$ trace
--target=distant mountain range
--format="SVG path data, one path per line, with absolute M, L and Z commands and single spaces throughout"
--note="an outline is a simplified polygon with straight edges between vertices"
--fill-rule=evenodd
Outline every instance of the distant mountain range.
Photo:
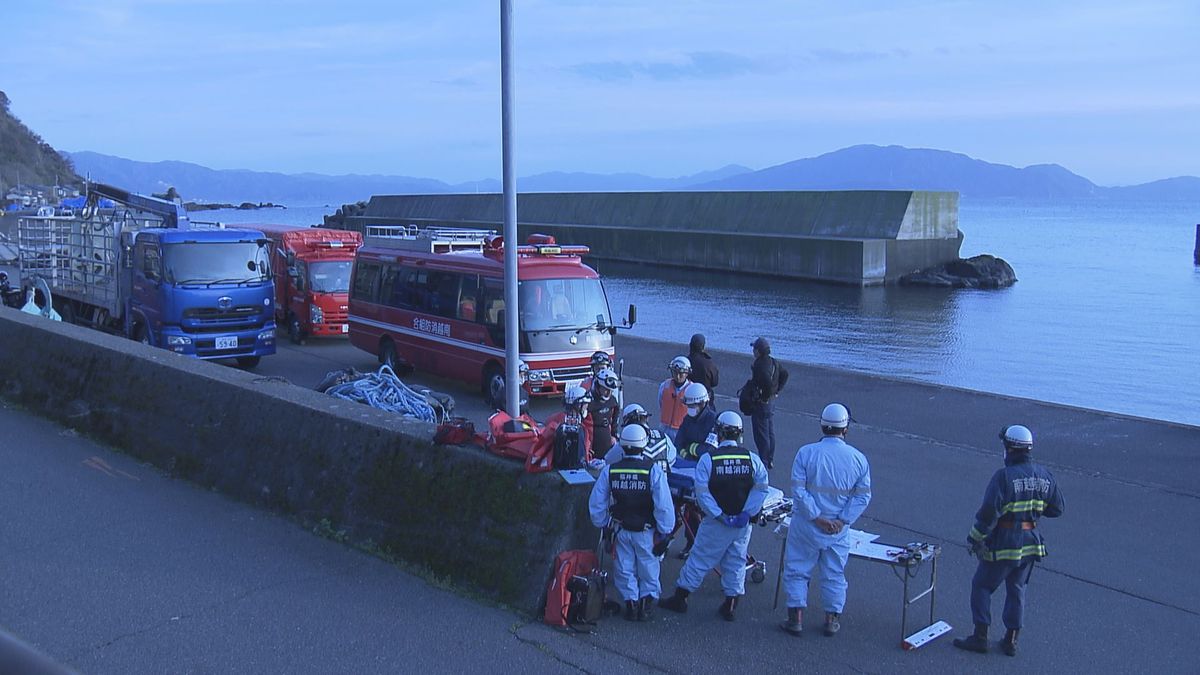
M 523 192 L 663 191 L 688 190 L 954 190 L 969 198 L 1176 200 L 1200 201 L 1200 178 L 1187 176 L 1122 187 L 1102 187 L 1054 163 L 1021 168 L 991 163 L 948 151 L 890 146 L 860 145 L 755 171 L 738 164 L 678 178 L 659 178 L 633 173 L 604 174 L 552 172 L 518 178 L 518 189 Z M 375 194 L 499 192 L 502 184 L 494 179 L 452 184 L 434 179 L 405 176 L 288 174 L 242 170 L 217 170 L 180 161 L 142 162 L 91 152 L 66 153 L 80 175 L 142 193 L 162 192 L 173 185 L 188 201 L 254 202 L 267 201 L 292 205 L 339 204 L 364 200 Z

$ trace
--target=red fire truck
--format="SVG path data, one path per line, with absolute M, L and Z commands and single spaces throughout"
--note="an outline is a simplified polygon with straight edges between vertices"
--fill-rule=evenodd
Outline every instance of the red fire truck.
M 503 385 L 505 356 L 504 241 L 492 231 L 408 226 L 370 226 L 356 258 L 350 297 L 350 340 L 354 346 L 377 355 L 380 361 L 396 368 L 410 368 L 479 385 L 484 395 L 495 402 Z M 530 370 L 526 388 L 531 396 L 554 396 L 590 374 L 590 356 L 598 350 L 613 354 L 613 338 L 616 332 L 600 276 L 580 260 L 588 247 L 558 245 L 550 235 L 533 235 L 518 249 L 519 354 Z M 636 307 L 631 304 L 625 327 L 636 321 Z
M 323 228 L 276 224 L 255 224 L 254 228 L 263 231 L 272 241 L 272 268 L 275 272 L 277 325 L 286 326 L 291 341 L 299 344 L 309 337 L 341 337 L 348 334 L 348 294 L 355 253 L 363 242 L 359 232 Z

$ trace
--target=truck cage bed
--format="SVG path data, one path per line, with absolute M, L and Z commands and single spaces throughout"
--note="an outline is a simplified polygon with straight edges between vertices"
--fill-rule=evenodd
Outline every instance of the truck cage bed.
M 105 309 L 112 316 L 120 316 L 117 266 L 121 258 L 121 232 L 126 229 L 139 229 L 160 225 L 153 217 L 138 216 L 130 209 L 99 209 L 85 218 L 63 215 L 28 216 L 18 219 L 17 240 L 19 264 L 23 280 L 39 276 L 47 283 L 54 294 Z

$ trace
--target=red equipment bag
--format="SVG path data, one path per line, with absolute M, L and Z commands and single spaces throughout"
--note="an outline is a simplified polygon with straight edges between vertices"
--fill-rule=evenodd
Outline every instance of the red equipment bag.
M 445 445 L 460 445 L 476 442 L 476 435 L 473 423 L 468 419 L 456 417 L 445 423 L 438 425 L 435 432 L 434 443 Z
M 487 450 L 502 457 L 517 459 L 523 461 L 527 460 L 542 431 L 541 426 L 526 413 L 515 419 L 503 411 L 498 411 L 489 418 L 489 431 L 486 446 Z
M 553 464 L 557 428 L 566 421 L 566 412 L 558 412 L 548 418 L 538 438 L 532 447 L 526 461 L 526 471 L 532 473 L 548 472 L 556 468 Z M 590 418 L 585 416 L 580 424 L 582 432 L 580 439 L 583 445 L 582 459 L 585 463 L 592 459 L 591 441 L 592 431 L 592 424 Z
M 571 616 L 572 610 L 572 592 L 569 587 L 573 578 L 585 578 L 597 571 L 598 563 L 596 553 L 589 550 L 572 550 L 559 553 L 556 558 L 553 573 L 548 586 L 544 618 L 546 624 L 554 626 L 565 627 L 578 622 L 578 617 Z

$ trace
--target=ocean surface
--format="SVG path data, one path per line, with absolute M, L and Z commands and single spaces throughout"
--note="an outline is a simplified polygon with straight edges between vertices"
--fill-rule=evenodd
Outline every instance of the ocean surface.
M 749 343 L 760 334 L 771 339 L 776 357 L 847 369 L 1192 424 L 1200 426 L 1200 268 L 1193 264 L 1196 225 L 1200 220 L 1200 203 L 983 201 L 963 199 L 960 204 L 960 229 L 964 232 L 963 257 L 987 252 L 1007 260 L 1016 270 L 1019 282 L 1004 290 L 957 290 L 887 287 L 867 289 L 600 263 L 614 317 L 624 316 L 628 303 L 639 305 L 637 335 L 680 343 L 682 353 L 692 332 L 704 332 L 711 348 L 749 352 Z M 195 219 L 228 222 L 269 222 L 318 223 L 331 208 L 305 207 L 282 210 L 193 213 Z

